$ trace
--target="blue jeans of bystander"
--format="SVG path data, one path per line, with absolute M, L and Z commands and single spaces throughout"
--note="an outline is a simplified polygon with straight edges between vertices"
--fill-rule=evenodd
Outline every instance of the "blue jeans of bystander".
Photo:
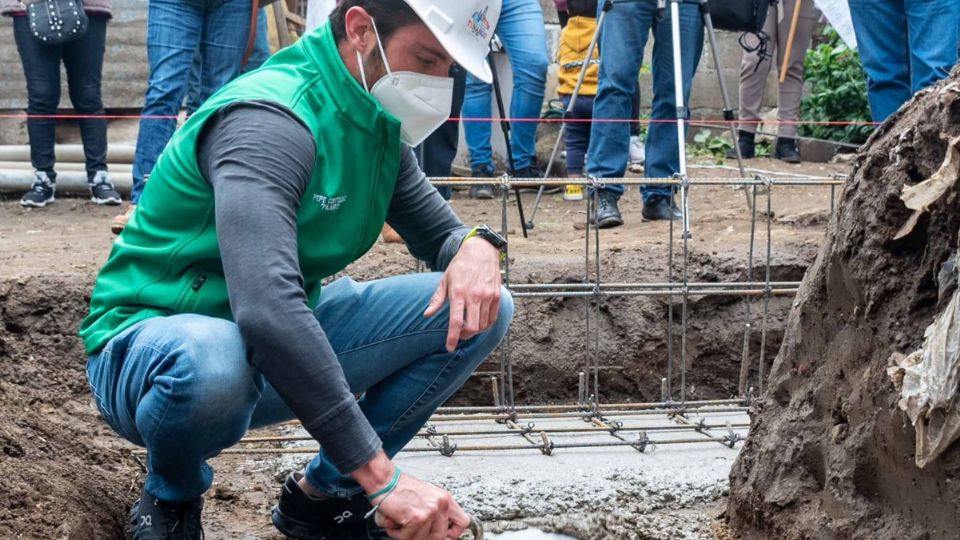
M 960 0 L 850 0 L 849 4 L 860 55 L 868 83 L 868 99 L 873 120 L 881 123 L 919 90 L 947 76 L 958 59 L 957 38 L 960 28 Z
M 198 50 L 201 56 L 201 96 L 209 96 L 239 73 L 247 42 L 250 23 L 250 3 L 242 0 L 148 0 L 147 53 L 150 71 L 142 114 L 148 118 L 141 119 L 133 165 L 133 187 L 130 200 L 136 204 L 143 190 L 145 177 L 149 175 L 157 160 L 176 128 L 176 120 L 149 118 L 159 116 L 174 116 L 179 113 L 189 83 L 191 67 Z
M 657 0 L 647 0 L 615 5 L 605 20 L 600 40 L 602 55 L 598 89 L 593 112 L 594 120 L 631 120 L 631 100 L 635 92 L 645 46 L 652 28 L 654 40 L 652 64 L 653 86 L 652 120 L 676 120 L 676 107 L 674 91 L 671 15 L 668 7 L 658 22 Z M 628 123 L 602 121 L 593 123 L 587 165 L 587 175 L 600 178 L 623 177 L 628 163 L 630 127 Z M 668 177 L 679 171 L 679 149 L 677 143 L 677 124 L 653 122 L 649 127 L 645 144 L 646 163 L 644 175 L 651 178 Z M 684 100 L 688 103 L 692 81 L 703 49 L 703 27 L 698 5 L 682 3 L 679 7 L 680 42 Z M 671 196 L 673 192 L 670 186 L 640 186 L 645 204 L 655 197 Z M 614 184 L 603 188 L 620 196 L 624 191 L 624 186 Z
M 516 121 L 511 124 L 511 148 L 517 170 L 534 165 L 536 150 L 536 130 L 543 103 L 548 62 L 546 45 L 547 41 L 542 11 L 538 0 L 504 0 L 496 32 L 502 41 L 512 66 L 513 84 L 509 115 L 513 119 L 529 119 L 533 121 Z M 464 121 L 464 129 L 472 167 L 493 168 L 491 137 L 492 122 L 485 120 L 469 121 Z M 487 119 L 491 116 L 491 86 L 468 74 L 462 114 L 467 118 Z

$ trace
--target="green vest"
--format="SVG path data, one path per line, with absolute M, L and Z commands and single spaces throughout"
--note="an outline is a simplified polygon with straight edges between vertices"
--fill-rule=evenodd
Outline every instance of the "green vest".
M 293 111 L 312 132 L 318 150 L 312 178 L 301 200 L 297 216 L 299 261 L 310 308 L 317 306 L 323 281 L 363 255 L 375 242 L 385 220 L 398 175 L 400 156 L 400 125 L 350 75 L 342 61 L 328 24 L 273 56 L 262 68 L 236 79 L 214 94 L 173 136 L 155 166 L 131 220 L 113 246 L 108 261 L 100 271 L 92 293 L 90 312 L 79 329 L 88 355 L 101 350 L 109 340 L 131 325 L 152 317 L 191 313 L 232 320 L 217 238 L 212 187 L 199 171 L 195 156 L 198 135 L 209 117 L 228 103 L 257 100 L 275 102 Z M 263 133 L 264 143 L 269 142 L 270 133 Z M 262 251 L 265 246 L 249 246 Z

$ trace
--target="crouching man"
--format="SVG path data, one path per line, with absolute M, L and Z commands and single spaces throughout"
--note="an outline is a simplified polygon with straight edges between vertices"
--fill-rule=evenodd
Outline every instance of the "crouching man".
M 236 442 L 250 429 L 297 418 L 323 448 L 304 471 L 290 475 L 272 518 L 279 531 L 293 538 L 458 538 L 469 520 L 448 492 L 402 473 L 390 461 L 502 340 L 512 316 L 512 301 L 501 285 L 499 264 L 506 242 L 486 226 L 466 229 L 421 173 L 411 149 L 449 117 L 452 82 L 447 76 L 454 61 L 481 79 L 492 79 L 484 57 L 501 9 L 500 0 L 343 0 L 327 24 L 274 56 L 263 68 L 235 80 L 209 99 L 174 136 L 158 162 L 134 215 L 116 243 L 93 288 L 90 313 L 80 330 L 88 355 L 88 377 L 101 415 L 118 434 L 148 450 L 148 475 L 131 517 L 134 538 L 201 539 L 202 494 L 212 485 L 213 471 L 205 462 Z M 321 287 L 321 282 L 363 255 L 374 243 L 385 221 L 402 234 L 411 252 L 437 272 L 358 283 L 346 278 Z M 383 530 L 367 515 L 377 506 Z

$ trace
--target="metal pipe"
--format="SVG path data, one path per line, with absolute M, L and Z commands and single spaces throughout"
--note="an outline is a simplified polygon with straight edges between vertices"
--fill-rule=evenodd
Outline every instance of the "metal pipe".
M 587 298 L 597 296 L 655 296 L 653 297 L 678 295 L 697 296 L 762 296 L 769 292 L 765 289 L 718 289 L 696 290 L 685 289 L 681 286 L 671 290 L 653 290 L 649 291 L 635 290 L 616 290 L 589 292 L 585 291 L 553 292 L 518 292 L 512 293 L 512 298 Z M 773 296 L 788 296 L 797 294 L 798 288 L 772 289 L 769 294 Z
M 592 289 L 596 287 L 596 283 L 528 283 L 524 284 L 511 284 L 510 289 L 514 291 L 560 289 Z M 660 282 L 643 283 L 639 282 L 613 282 L 609 283 L 602 283 L 601 286 L 612 289 L 667 289 L 677 287 L 678 283 Z M 769 283 L 762 281 L 749 281 L 745 282 L 688 282 L 688 288 L 734 288 L 738 287 L 751 288 L 766 287 Z M 768 285 L 779 288 L 790 288 L 799 287 L 802 282 L 796 281 L 772 281 Z
M 85 159 L 82 144 L 57 144 L 54 149 L 57 162 L 85 163 Z M 107 144 L 107 161 L 113 163 L 133 164 L 135 145 L 113 144 Z M 30 145 L 0 145 L 0 161 L 9 161 L 30 162 Z
M 562 186 L 568 184 L 592 187 L 602 187 L 607 184 L 639 185 L 680 186 L 682 180 L 670 178 L 639 178 L 635 177 L 613 178 L 604 178 L 601 183 L 596 179 L 570 178 L 555 177 L 551 178 L 473 178 L 451 177 L 431 177 L 427 179 L 435 186 L 467 186 L 482 185 L 505 186 L 509 188 L 517 187 Z M 845 184 L 845 180 L 812 176 L 799 178 L 795 177 L 771 177 L 769 182 L 781 186 L 836 186 Z M 688 180 L 687 185 L 745 186 L 767 185 L 758 180 L 749 178 L 702 177 Z
M 611 410 L 647 410 L 658 409 L 670 411 L 677 408 L 677 402 L 629 402 L 627 403 L 617 403 L 605 404 L 604 408 Z M 583 410 L 583 407 L 577 404 L 562 404 L 560 405 L 523 405 L 512 407 L 510 411 L 525 412 L 572 411 Z M 474 412 L 503 412 L 503 408 L 484 406 L 470 406 L 466 407 L 441 407 L 436 410 L 436 415 L 453 414 L 460 414 Z M 737 405 L 745 402 L 740 399 L 718 399 L 716 400 L 689 400 L 684 405 L 684 410 L 690 410 L 712 406 Z

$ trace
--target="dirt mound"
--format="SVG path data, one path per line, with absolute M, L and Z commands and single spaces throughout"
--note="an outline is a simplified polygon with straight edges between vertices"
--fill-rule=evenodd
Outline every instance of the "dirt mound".
M 57 278 L 34 278 L 18 281 L 0 282 L 0 448 L 0 538 L 74 539 L 87 538 L 124 538 L 125 510 L 134 499 L 133 489 L 138 479 L 117 439 L 99 419 L 91 403 L 84 368 L 84 354 L 79 339 L 75 335 L 79 320 L 86 313 L 90 275 Z
M 817 260 L 807 274 L 788 321 L 783 343 L 772 369 L 764 398 L 757 408 L 749 438 L 731 474 L 731 492 L 728 510 L 729 522 L 742 538 L 773 538 L 914 539 L 957 538 L 957 517 L 960 513 L 960 445 L 955 444 L 924 470 L 914 464 L 914 429 L 896 407 L 897 395 L 885 371 L 892 352 L 910 353 L 922 344 L 924 330 L 939 312 L 937 274 L 956 248 L 960 219 L 960 203 L 954 190 L 932 206 L 907 238 L 893 239 L 911 215 L 900 198 L 902 187 L 923 181 L 939 168 L 947 151 L 947 138 L 960 135 L 960 76 L 955 76 L 922 93 L 877 131 L 861 152 Z

